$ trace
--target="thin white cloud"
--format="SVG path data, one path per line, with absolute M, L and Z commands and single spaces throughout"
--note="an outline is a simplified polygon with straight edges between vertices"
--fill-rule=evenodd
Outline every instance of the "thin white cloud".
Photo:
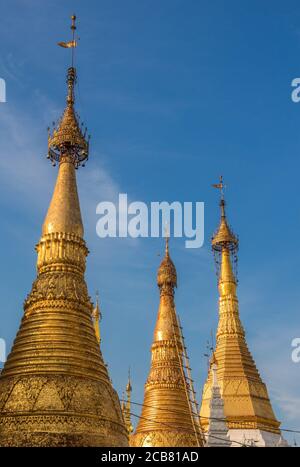
M 0 108 L 0 181 L 8 201 L 12 199 L 16 203 L 26 204 L 26 208 L 31 214 L 38 209 L 45 210 L 54 186 L 57 169 L 53 169 L 46 159 L 47 147 L 47 133 L 37 124 L 38 116 L 34 118 L 30 116 L 24 111 L 14 108 L 8 104 L 3 104 Z M 90 212 L 101 199 L 108 200 L 117 198 L 119 187 L 106 170 L 98 162 L 96 169 L 93 161 L 93 167 L 85 169 L 85 173 L 82 177 L 81 200 L 84 211 Z M 47 101 L 47 107 L 53 116 L 55 107 L 51 106 L 46 98 L 37 92 L 37 98 L 42 102 Z M 45 105 L 39 107 L 44 110 Z M 44 120 L 45 114 L 40 118 Z

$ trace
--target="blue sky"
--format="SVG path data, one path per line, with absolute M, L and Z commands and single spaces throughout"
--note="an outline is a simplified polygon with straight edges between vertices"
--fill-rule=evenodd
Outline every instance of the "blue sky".
M 172 257 L 177 267 L 179 279 L 176 301 L 183 325 L 199 399 L 206 374 L 205 345 L 217 323 L 217 286 L 209 239 L 218 223 L 217 195 L 211 186 L 222 172 L 227 183 L 228 217 L 240 240 L 239 267 L 239 295 L 241 316 L 246 329 L 249 346 L 270 393 L 276 413 L 284 427 L 300 429 L 299 365 L 291 362 L 291 340 L 300 336 L 299 244 L 300 214 L 299 196 L 300 106 L 291 101 L 291 80 L 300 76 L 300 7 L 297 1 L 261 1 L 132 0 L 48 1 L 2 0 L 0 24 L 0 76 L 7 82 L 7 103 L 0 105 L 0 126 L 1 290 L 0 335 L 11 345 L 22 315 L 22 304 L 35 276 L 35 245 L 39 238 L 42 224 L 52 191 L 56 173 L 45 157 L 47 150 L 47 126 L 60 115 L 64 105 L 66 67 L 69 63 L 68 52 L 56 46 L 57 41 L 69 39 L 69 15 L 77 13 L 80 41 L 77 56 L 79 83 L 77 90 L 77 108 L 92 136 L 90 160 L 86 168 L 77 172 L 87 242 L 91 252 L 88 260 L 87 279 L 91 296 L 99 288 L 103 315 L 103 352 L 116 388 L 120 393 L 126 384 L 127 370 L 131 364 L 135 401 L 141 402 L 150 360 L 150 348 L 158 304 L 156 273 L 163 245 L 161 239 L 99 239 L 96 235 L 96 206 L 99 201 L 116 199 L 117 193 L 128 193 L 129 200 L 152 201 L 205 201 L 205 246 L 198 250 L 186 250 L 183 238 L 171 241 Z

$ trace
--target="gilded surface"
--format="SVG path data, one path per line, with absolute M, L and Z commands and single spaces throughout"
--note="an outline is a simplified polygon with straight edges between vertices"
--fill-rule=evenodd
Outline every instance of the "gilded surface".
M 73 234 L 78 237 L 83 237 L 83 228 L 81 216 L 76 182 L 75 169 L 74 165 L 67 158 L 65 163 L 61 163 L 54 192 L 43 227 L 43 235 L 54 233 L 64 233 Z
M 37 246 L 37 277 L 24 304 L 24 315 L 10 354 L 0 376 L 0 446 L 128 446 L 128 434 L 124 424 L 118 397 L 112 386 L 96 337 L 92 319 L 93 306 L 89 297 L 84 275 L 88 251 L 83 238 L 83 229 L 76 183 L 74 154 L 72 142 L 62 145 L 59 161 L 59 171 L 53 196 L 45 220 L 41 239 Z
M 174 299 L 174 288 L 177 283 L 176 269 L 170 258 L 167 245 L 166 255 L 160 266 L 157 279 L 160 290 L 160 302 L 152 347 L 151 368 L 145 386 L 144 403 L 141 415 L 135 434 L 130 437 L 131 446 L 163 447 L 198 446 L 202 444 L 199 432 L 195 432 L 190 408 L 186 392 L 186 386 L 187 382 L 184 378 L 182 371 L 182 342 L 179 336 Z
M 218 363 L 217 376 L 224 404 L 224 409 L 229 429 L 259 429 L 278 434 L 280 424 L 276 419 L 271 405 L 266 386 L 262 381 L 253 359 L 247 346 L 244 329 L 240 320 L 238 302 L 236 291 L 237 284 L 232 269 L 230 255 L 230 250 L 237 246 L 237 240 L 229 229 L 226 221 L 224 208 L 225 204 L 223 199 L 221 203 L 222 212 L 220 227 L 212 241 L 213 247 L 221 251 L 221 260 L 219 280 L 219 320 L 215 356 Z M 202 428 L 206 431 L 208 427 L 208 418 L 210 414 L 209 406 L 212 392 L 212 375 L 210 370 L 203 392 L 202 406 L 200 412 Z

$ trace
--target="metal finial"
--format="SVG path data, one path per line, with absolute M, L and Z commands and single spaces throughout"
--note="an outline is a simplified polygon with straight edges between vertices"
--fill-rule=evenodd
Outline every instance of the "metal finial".
M 238 240 L 232 232 L 228 225 L 225 212 L 225 207 L 224 190 L 225 186 L 224 181 L 221 175 L 218 184 L 213 184 L 212 186 L 220 190 L 221 200 L 220 199 L 221 216 L 221 220 L 220 225 L 217 231 L 213 237 L 212 240 L 213 249 L 222 250 L 224 246 L 230 250 L 236 250 L 238 245 Z
M 131 370 L 129 365 L 128 372 L 128 381 L 126 386 L 126 390 L 127 394 L 131 393 L 132 392 L 131 377 Z
M 211 186 L 213 187 L 220 190 L 220 193 L 221 201 L 224 201 L 224 190 L 226 187 L 226 185 L 224 183 L 223 177 L 224 176 L 220 175 L 219 182 L 220 183 L 214 184 Z
M 72 21 L 71 28 L 72 31 L 76 30 L 76 26 L 75 23 L 76 19 L 76 15 L 72 15 L 71 18 Z
M 71 48 L 72 52 L 71 53 L 71 67 L 75 66 L 74 65 L 74 48 L 77 47 L 77 40 L 75 40 L 75 33 L 76 27 L 75 23 L 76 19 L 76 15 L 72 15 L 71 18 L 72 23 L 70 28 L 72 32 L 72 36 L 70 41 L 66 42 L 62 41 L 58 43 L 59 46 L 65 48 Z
M 165 251 L 166 256 L 169 255 L 169 245 L 170 231 L 168 222 L 166 222 L 165 227 L 165 240 L 166 244 Z
M 224 180 L 222 175 L 220 175 L 219 182 L 220 183 L 214 184 L 213 183 L 212 187 L 217 189 L 220 190 L 220 203 L 221 213 L 221 217 L 224 218 L 226 217 L 225 210 L 225 200 L 224 191 L 226 187 L 225 183 L 224 185 Z

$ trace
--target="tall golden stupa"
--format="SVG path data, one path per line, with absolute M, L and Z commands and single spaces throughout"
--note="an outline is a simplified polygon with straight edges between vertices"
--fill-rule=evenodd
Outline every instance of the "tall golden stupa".
M 271 405 L 266 386 L 262 380 L 247 346 L 244 329 L 240 319 L 237 294 L 236 295 L 237 281 L 233 266 L 237 258 L 238 240 L 229 227 L 225 212 L 225 203 L 223 190 L 224 186 L 221 176 L 220 183 L 214 186 L 221 190 L 221 219 L 219 227 L 212 239 L 212 247 L 216 257 L 218 271 L 219 303 L 219 321 L 216 339 L 215 359 L 218 363 L 217 370 L 217 376 L 224 404 L 224 409 L 230 438 L 234 446 L 246 443 L 258 446 L 276 446 L 280 439 L 280 424 L 276 419 Z M 200 413 L 202 429 L 207 432 L 210 413 L 210 402 L 212 394 L 212 371 L 210 370 L 204 387 L 202 404 Z
M 43 225 L 41 238 L 36 247 L 37 255 L 37 277 L 24 304 L 24 315 L 11 351 L 0 377 L 0 446 L 128 446 L 128 436 L 123 420 L 119 399 L 112 385 L 99 348 L 92 320 L 93 307 L 88 292 L 84 276 L 88 251 L 83 236 L 83 228 L 76 182 L 75 170 L 87 160 L 89 151 L 88 141 L 80 127 L 74 108 L 74 87 L 76 80 L 76 71 L 73 65 L 68 69 L 67 80 L 68 91 L 66 108 L 58 125 L 49 136 L 48 144 L 49 148 L 48 156 L 53 163 L 59 163 L 58 176 L 50 205 Z M 76 46 L 74 36 L 76 17 L 72 17 L 73 41 L 61 44 L 70 49 Z
M 130 445 L 137 447 L 194 447 L 203 445 L 198 414 L 191 379 L 186 373 L 184 369 L 189 368 L 180 326 L 176 312 L 174 300 L 174 290 L 177 285 L 177 275 L 175 267 L 170 257 L 167 236 L 165 256 L 158 270 L 157 281 L 160 291 L 160 301 L 152 348 L 152 354 L 151 367 L 145 387 L 144 400 L 141 416 L 135 432 L 130 438 Z

